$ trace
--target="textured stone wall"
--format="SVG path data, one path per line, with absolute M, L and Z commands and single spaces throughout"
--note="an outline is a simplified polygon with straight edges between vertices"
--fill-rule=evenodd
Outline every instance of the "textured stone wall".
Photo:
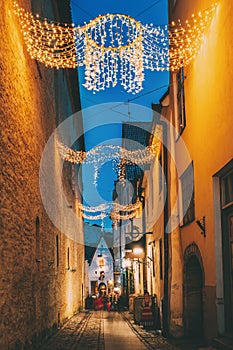
M 82 306 L 83 260 L 83 245 L 73 242 L 55 228 L 44 210 L 39 191 L 39 170 L 41 155 L 48 138 L 56 126 L 56 115 L 57 107 L 55 99 L 55 87 L 58 81 L 64 81 L 63 86 L 58 87 L 65 93 L 58 103 L 69 105 L 66 80 L 62 78 L 63 71 L 56 71 L 56 77 L 53 69 L 47 69 L 30 58 L 25 48 L 17 19 L 13 12 L 13 1 L 3 0 L 1 4 L 1 11 L 0 34 L 1 38 L 0 53 L 0 207 L 0 349 L 23 348 L 23 344 L 30 344 L 31 348 L 35 349 L 38 342 L 55 330 L 59 322 L 63 322 Z M 67 255 L 69 247 L 70 265 L 75 271 L 71 272 L 67 265 Z M 59 264 L 57 264 L 56 237 L 58 235 L 59 259 Z M 28 0 L 24 5 L 30 8 Z M 51 174 L 56 182 L 56 174 Z M 67 107 L 67 112 L 71 107 Z

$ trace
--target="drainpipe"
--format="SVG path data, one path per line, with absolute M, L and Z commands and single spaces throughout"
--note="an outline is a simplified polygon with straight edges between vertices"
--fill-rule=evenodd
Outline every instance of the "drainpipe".
M 168 222 L 168 199 L 169 191 L 167 191 L 167 196 L 164 190 L 164 291 L 163 312 L 163 333 L 165 336 L 168 335 L 169 329 L 169 239 L 167 231 L 166 233 L 166 229 Z M 168 183 L 168 153 L 166 145 L 167 145 L 167 126 L 165 122 L 160 122 L 163 128 L 163 143 L 164 165 L 164 171 L 165 181 L 164 188 Z

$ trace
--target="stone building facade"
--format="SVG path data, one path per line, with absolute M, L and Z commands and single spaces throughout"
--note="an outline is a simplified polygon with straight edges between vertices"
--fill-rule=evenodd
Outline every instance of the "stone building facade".
M 0 81 L 0 145 L 1 149 L 0 160 L 0 184 L 1 188 L 0 223 L 0 313 L 0 349 L 18 349 L 29 348 L 36 349 L 38 344 L 59 327 L 68 318 L 83 306 L 83 290 L 84 248 L 81 238 L 78 242 L 66 236 L 65 229 L 60 230 L 53 225 L 44 208 L 41 198 L 39 184 L 39 173 L 41 157 L 46 143 L 58 124 L 80 108 L 77 71 L 73 70 L 57 70 L 47 68 L 29 57 L 23 39 L 18 20 L 13 11 L 13 1 L 3 0 L 1 4 L 2 18 L 0 25 L 1 40 L 0 61 L 1 76 Z M 64 168 L 63 188 L 71 208 L 76 208 L 79 195 L 75 185 L 75 169 L 67 164 Z M 56 1 L 37 1 L 37 10 L 41 11 L 41 15 L 50 18 L 61 19 L 61 12 L 71 22 L 68 2 L 59 8 Z M 31 11 L 31 1 L 22 1 L 18 3 Z M 49 175 L 56 184 L 58 182 L 55 163 L 54 172 Z M 67 227 L 66 218 L 61 215 L 61 227 Z M 81 222 L 76 232 L 82 237 L 82 226 Z M 82 124 L 80 119 L 77 127 L 82 135 Z M 81 140 L 78 147 L 82 147 Z
M 199 338 L 208 343 L 215 339 L 215 345 L 232 342 L 233 322 L 232 271 L 232 196 L 233 176 L 232 159 L 233 155 L 232 142 L 232 91 L 231 87 L 232 75 L 231 63 L 233 54 L 232 47 L 231 23 L 232 1 L 218 1 L 211 23 L 206 27 L 201 45 L 196 56 L 185 68 L 171 74 L 169 92 L 162 97 L 160 106 L 154 104 L 153 109 L 160 114 L 164 122 L 163 133 L 166 152 L 162 165 L 166 180 L 167 193 L 164 205 L 164 222 L 161 228 L 158 227 L 159 221 L 153 226 L 153 235 L 156 243 L 156 236 L 161 232 L 162 242 L 163 286 L 159 274 L 148 276 L 159 290 L 163 301 L 163 324 L 165 332 L 176 337 L 184 336 Z M 199 1 L 169 0 L 170 22 L 179 20 L 183 22 L 214 5 L 212 0 Z M 149 245 L 151 237 L 147 238 L 148 253 L 150 250 Z
M 183 140 L 189 152 L 191 162 L 177 178 L 178 192 L 180 197 L 179 214 L 183 219 L 180 225 L 179 248 L 175 252 L 181 256 L 182 266 L 182 279 L 177 279 L 176 284 L 180 286 L 182 301 L 183 328 L 186 335 L 200 335 L 208 341 L 219 334 L 232 334 L 233 330 L 232 313 L 233 309 L 232 286 L 232 195 L 232 164 L 233 150 L 231 146 L 232 112 L 232 92 L 231 88 L 232 72 L 229 63 L 233 58 L 231 26 L 232 1 L 219 1 L 209 24 L 205 30 L 201 46 L 194 60 L 184 70 L 171 75 L 170 104 L 172 115 L 172 122 L 181 137 L 175 140 L 175 151 L 179 160 L 182 156 L 180 149 L 180 144 Z M 170 1 L 170 20 L 186 19 L 199 12 L 211 8 L 213 1 L 196 1 L 195 5 L 190 2 L 184 6 L 184 0 Z M 193 194 L 186 214 L 182 212 L 182 206 L 185 202 L 187 189 L 191 178 L 193 178 Z M 174 287 L 171 283 L 171 292 Z

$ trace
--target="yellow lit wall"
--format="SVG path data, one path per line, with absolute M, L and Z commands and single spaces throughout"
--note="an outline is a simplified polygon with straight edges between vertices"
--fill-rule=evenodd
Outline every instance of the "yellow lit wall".
M 82 284 L 84 252 L 83 246 L 72 241 L 58 231 L 50 220 L 42 204 L 39 186 L 39 171 L 42 152 L 49 137 L 56 127 L 56 99 L 54 87 L 57 83 L 56 74 L 60 77 L 66 102 L 70 104 L 66 83 L 62 71 L 56 72 L 52 69 L 47 69 L 29 57 L 24 44 L 18 21 L 13 11 L 13 1 L 3 0 L 1 4 L 1 14 L 0 31 L 1 35 L 0 52 L 0 71 L 1 77 L 0 88 L 0 170 L 1 197 L 0 228 L 0 264 L 1 268 L 0 289 L 1 298 L 0 307 L 1 316 L 0 327 L 0 349 L 15 348 L 15 342 L 21 348 L 33 340 L 32 348 L 36 348 L 43 335 L 48 337 L 61 320 L 61 323 L 82 305 Z M 66 250 L 70 247 L 70 256 L 71 266 L 78 270 L 73 273 L 66 270 Z M 36 218 L 39 218 L 39 248 L 36 252 Z M 59 238 L 59 267 L 56 261 L 56 234 Z M 31 1 L 20 1 L 27 8 L 31 8 Z M 55 171 L 51 176 L 53 182 L 58 183 Z M 83 227 L 78 227 L 81 235 Z
M 232 105 L 233 95 L 232 90 L 233 70 L 232 66 L 233 58 L 233 47 L 232 24 L 233 2 L 229 0 L 219 0 L 215 15 L 210 25 L 205 32 L 204 39 L 199 52 L 195 59 L 185 69 L 185 93 L 186 125 L 182 137 L 188 149 L 194 165 L 195 218 L 199 219 L 206 216 L 206 238 L 201 235 L 198 227 L 194 221 L 181 229 L 182 245 L 183 252 L 188 245 L 194 241 L 200 249 L 204 265 L 205 281 L 205 324 L 208 324 L 207 337 L 216 334 L 215 288 L 216 284 L 214 242 L 214 220 L 212 176 L 233 158 L 232 135 L 233 120 L 232 113 Z M 172 19 L 180 18 L 184 19 L 189 18 L 191 14 L 212 6 L 213 1 L 194 1 L 177 0 L 175 7 L 169 6 Z

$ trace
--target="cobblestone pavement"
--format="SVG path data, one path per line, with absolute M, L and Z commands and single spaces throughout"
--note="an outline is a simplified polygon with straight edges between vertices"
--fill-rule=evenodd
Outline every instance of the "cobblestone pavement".
M 111 349 L 128 350 L 132 349 L 135 350 L 155 349 L 160 350 L 215 350 L 215 348 L 211 347 L 200 348 L 182 341 L 175 343 L 163 337 L 162 335 L 155 331 L 147 331 L 140 326 L 134 324 L 133 315 L 128 312 L 116 313 L 118 312 L 96 311 L 83 311 L 73 317 L 52 337 L 39 350 L 76 350 L 80 349 L 85 350 L 113 350 Z
M 87 312 L 89 311 L 79 313 L 71 318 L 61 329 L 40 348 L 40 350 L 69 350 L 84 349 L 101 350 L 105 349 L 104 344 L 103 321 L 102 312 Z
M 147 345 L 148 349 L 155 350 L 153 349 L 170 350 L 215 350 L 217 349 L 211 346 L 207 347 L 199 347 L 193 344 L 192 344 L 186 340 L 173 340 L 167 339 L 160 334 L 162 333 L 157 331 L 151 330 L 145 330 L 142 326 L 138 325 L 137 326 L 134 322 L 133 314 L 129 312 L 124 312 L 123 311 L 122 316 L 129 325 L 130 325 L 132 329 L 142 341 L 143 342 Z

